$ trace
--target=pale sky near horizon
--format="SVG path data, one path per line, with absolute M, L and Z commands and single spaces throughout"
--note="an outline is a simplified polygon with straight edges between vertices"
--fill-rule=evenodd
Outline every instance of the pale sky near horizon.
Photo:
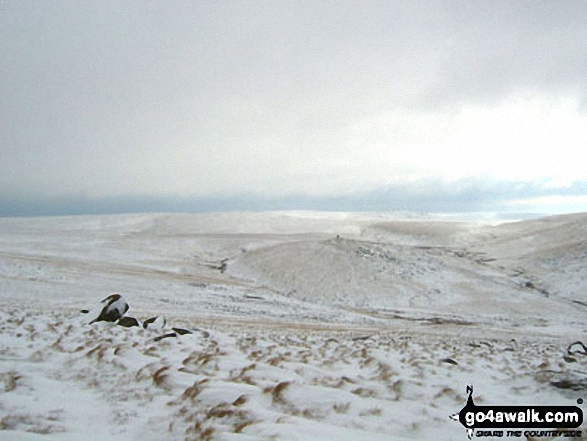
M 345 200 L 345 208 L 354 209 L 353 201 L 370 200 L 374 210 L 406 208 L 390 195 L 399 194 L 423 212 L 439 207 L 475 202 L 476 209 L 503 209 L 551 212 L 587 211 L 587 2 L 543 0 L 443 1 L 77 1 L 31 1 L 3 0 L 0 9 L 0 200 L 33 204 L 37 201 L 132 201 L 139 211 L 141 200 L 217 200 L 221 209 L 229 209 L 233 200 L 280 201 L 278 207 L 305 208 L 304 201 L 320 201 L 318 207 L 337 209 L 336 201 Z

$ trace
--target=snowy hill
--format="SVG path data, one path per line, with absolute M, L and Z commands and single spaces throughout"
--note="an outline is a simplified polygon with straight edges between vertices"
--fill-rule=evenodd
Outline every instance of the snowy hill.
M 447 417 L 465 406 L 465 385 L 474 383 L 477 403 L 497 404 L 573 404 L 586 393 L 587 356 L 567 354 L 568 344 L 586 337 L 587 304 L 587 213 L 503 223 L 433 215 L 356 213 L 276 212 L 272 213 L 150 214 L 48 218 L 0 219 L 0 439 L 23 440 L 123 439 L 127 440 L 242 439 L 465 439 L 464 428 Z M 121 293 L 131 306 L 127 314 L 142 322 L 153 316 L 165 317 L 167 324 L 155 330 L 99 322 L 92 325 L 80 310 L 93 308 L 110 293 Z M 175 326 L 192 331 L 188 334 L 158 340 Z

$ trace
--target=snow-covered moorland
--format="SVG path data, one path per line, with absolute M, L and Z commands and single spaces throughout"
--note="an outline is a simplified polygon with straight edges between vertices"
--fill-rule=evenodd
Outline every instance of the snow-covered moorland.
M 149 214 L 42 218 L 0 219 L 0 440 L 316 440 L 467 439 L 463 426 L 448 417 L 465 406 L 467 384 L 474 384 L 476 404 L 573 405 L 587 397 L 587 355 L 567 350 L 571 343 L 587 339 L 587 214 L 578 214 L 504 223 L 407 214 L 369 214 L 283 212 L 182 215 Z M 99 301 L 114 293 L 122 294 L 131 307 L 126 314 L 142 323 L 151 317 L 160 317 L 152 326 L 128 328 L 103 321 L 89 324 L 103 305 Z M 190 330 L 190 334 L 178 335 L 172 327 Z

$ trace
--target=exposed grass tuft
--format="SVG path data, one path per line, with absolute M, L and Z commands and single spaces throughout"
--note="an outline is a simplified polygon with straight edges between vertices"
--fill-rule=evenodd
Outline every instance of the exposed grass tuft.
M 248 398 L 244 395 L 240 395 L 232 404 L 235 406 L 240 406 L 244 404 L 248 401 Z
M 345 414 L 349 411 L 351 404 L 352 403 L 349 402 L 345 403 L 337 403 L 333 405 L 333 410 L 337 413 L 341 414 Z
M 354 394 L 363 398 L 373 398 L 377 396 L 377 392 L 374 390 L 369 388 L 361 387 L 360 387 L 350 391 Z
M 4 392 L 11 392 L 15 390 L 18 386 L 18 382 L 22 377 L 14 371 L 9 371 L 0 375 L 0 379 L 4 384 Z
M 287 402 L 283 396 L 283 391 L 293 383 L 290 381 L 279 382 L 275 387 L 269 387 L 264 389 L 264 392 L 271 393 L 273 403 L 283 403 Z
M 152 376 L 154 384 L 159 387 L 163 387 L 165 381 L 168 377 L 168 375 L 164 373 L 168 370 L 169 370 L 169 366 L 165 366 L 155 371 Z

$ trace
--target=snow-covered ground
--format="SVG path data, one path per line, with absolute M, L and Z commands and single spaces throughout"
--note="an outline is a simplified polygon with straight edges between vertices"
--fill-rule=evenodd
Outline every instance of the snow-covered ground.
M 314 440 L 466 439 L 464 427 L 448 418 L 464 406 L 466 385 L 474 384 L 476 404 L 573 405 L 587 397 L 587 356 L 567 353 L 568 344 L 587 339 L 587 214 L 579 214 L 501 223 L 496 216 L 474 221 L 471 217 L 394 214 L 282 212 L 275 213 L 167 214 L 0 219 L 0 439 L 5 440 Z M 89 324 L 92 314 L 81 314 L 82 309 L 99 307 L 101 300 L 114 292 L 122 294 L 131 306 L 127 314 L 142 321 L 155 316 L 167 318 L 166 327 L 128 328 L 105 322 Z M 175 327 L 191 330 L 192 334 L 155 340 Z

